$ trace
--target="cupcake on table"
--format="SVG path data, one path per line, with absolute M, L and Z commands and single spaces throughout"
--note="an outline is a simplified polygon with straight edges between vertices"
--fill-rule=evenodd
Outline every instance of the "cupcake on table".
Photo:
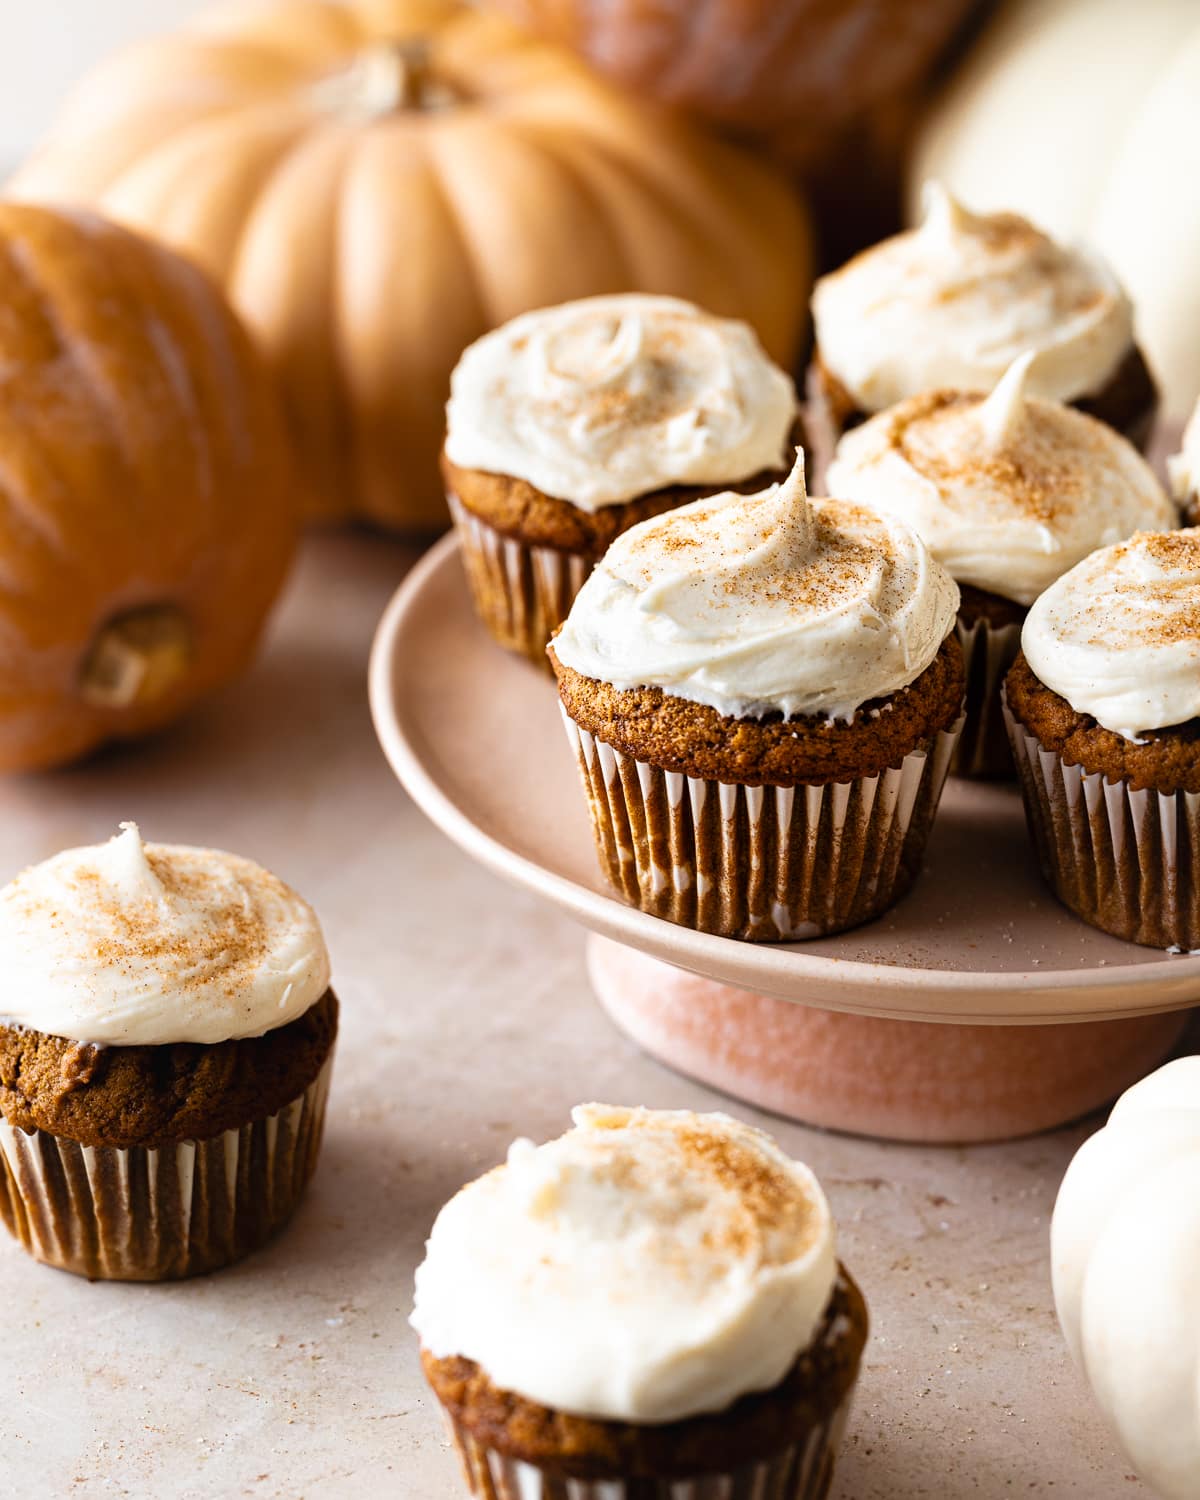
M 1200 524 L 1200 401 L 1198 401 L 1183 435 L 1181 451 L 1167 462 L 1174 495 L 1183 512 L 1184 523 L 1189 526 Z
M 1192 951 L 1200 949 L 1200 528 L 1144 533 L 1092 554 L 1050 587 L 1031 608 L 1022 633 L 1022 651 L 1006 680 L 1006 713 L 1031 830 L 1046 878 L 1062 902 L 1084 920 L 1118 937 L 1156 947 Z
M 216 1269 L 256 1249 L 288 1221 L 316 1165 L 338 1019 L 338 1004 L 329 985 L 329 959 L 315 913 L 297 894 L 250 860 L 209 849 L 143 843 L 135 824 L 124 824 L 120 835 L 103 845 L 68 850 L 22 873 L 0 892 L 0 963 L 7 981 L 0 1035 L 0 1218 L 36 1259 L 95 1279 L 164 1280 Z
M 1079 406 L 1144 448 L 1157 410 L 1157 389 L 1135 339 L 1131 303 L 1110 268 L 1089 250 L 1061 245 L 1015 213 L 974 215 L 937 183 L 926 187 L 924 220 L 920 227 L 885 240 L 818 281 L 813 298 L 815 349 L 808 380 L 807 428 L 819 484 L 842 432 L 873 414 L 931 389 L 991 392 L 1015 358 L 1029 349 L 1038 353 L 1030 394 Z
M 711 316 L 689 303 L 668 297 L 627 294 L 591 298 L 524 314 L 469 346 L 453 373 L 442 464 L 476 611 L 495 640 L 545 668 L 545 646 L 591 568 L 615 537 L 640 521 L 707 493 L 734 487 L 756 489 L 786 471 L 797 418 L 797 398 L 791 378 L 771 362 L 748 324 Z
M 412 1324 L 420 1336 L 424 1371 L 447 1417 L 471 1493 L 489 1500 L 624 1500 L 719 1495 L 726 1500 L 816 1500 L 826 1495 L 867 1332 L 863 1297 L 836 1257 L 834 1225 L 820 1183 L 764 1133 L 724 1116 L 586 1105 L 573 1111 L 574 1128 L 550 1143 L 515 1142 L 505 1163 L 461 1190 L 439 1213 L 418 1272 Z
M 642 910 L 707 932 L 754 941 L 811 938 L 853 926 L 880 914 L 906 891 L 919 869 L 961 718 L 964 687 L 961 649 L 954 631 L 959 589 L 912 529 L 892 517 L 848 502 L 807 499 L 802 454 L 787 481 L 754 495 L 722 492 L 641 523 L 615 541 L 583 587 L 551 648 L 564 714 L 582 776 L 601 866 L 616 889 Z
M 1016 657 L 1027 609 L 1055 580 L 1096 549 L 1146 529 L 1174 529 L 1179 513 L 1138 451 L 1115 430 L 1082 411 L 1030 394 L 1040 356 L 1028 351 L 1015 362 L 990 396 L 943 390 L 910 397 L 843 435 L 827 475 L 830 492 L 910 523 L 958 582 L 961 594 L 958 622 L 967 676 L 967 719 L 951 770 L 964 775 L 1012 775 L 1013 765 L 1000 707 L 1002 679 Z

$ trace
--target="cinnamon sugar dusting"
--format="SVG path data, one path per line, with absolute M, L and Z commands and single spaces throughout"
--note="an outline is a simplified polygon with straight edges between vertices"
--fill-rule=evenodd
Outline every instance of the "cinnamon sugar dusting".
M 618 1133 L 611 1150 L 604 1150 L 594 1166 L 608 1184 L 624 1192 L 663 1192 L 671 1182 L 677 1207 L 711 1221 L 700 1236 L 704 1249 L 723 1257 L 772 1260 L 802 1257 L 823 1233 L 824 1224 L 816 1203 L 789 1161 L 773 1149 L 765 1135 L 720 1115 L 710 1116 L 642 1110 L 606 1110 L 590 1105 L 576 1115 L 592 1130 Z M 639 1146 L 637 1138 L 645 1133 L 655 1140 L 651 1150 Z M 671 1246 L 664 1241 L 655 1254 L 670 1256 Z M 687 1245 L 681 1241 L 682 1268 L 687 1269 Z M 711 1212 L 719 1200 L 720 1214 Z
M 935 392 L 908 402 L 897 415 L 890 436 L 890 446 L 953 502 L 954 492 L 968 482 L 994 512 L 1050 525 L 1075 513 L 1089 495 L 1087 460 L 1102 462 L 1112 441 L 1105 430 L 1090 431 L 1085 418 L 1073 421 L 1079 414 L 1065 415 L 1062 409 L 1043 403 L 1026 402 L 1017 434 L 999 449 L 991 449 L 971 430 L 970 417 L 981 409 L 983 397 L 953 392 Z
M 280 880 L 249 860 L 215 850 L 143 844 L 135 824 L 123 824 L 121 833 L 106 844 L 66 851 L 25 871 L 0 892 L 0 955 L 13 991 L 4 1009 L 12 1019 L 57 1036 L 86 1042 L 146 1045 L 186 1042 L 212 1043 L 261 1034 L 294 1019 L 322 996 L 329 982 L 329 958 L 313 911 Z

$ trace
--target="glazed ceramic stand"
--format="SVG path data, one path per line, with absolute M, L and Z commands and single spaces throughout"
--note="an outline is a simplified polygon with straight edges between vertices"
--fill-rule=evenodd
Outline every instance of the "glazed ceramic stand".
M 1052 1127 L 1100 1106 L 1156 1064 L 1173 1047 L 1200 992 L 1200 955 L 1175 956 L 1119 942 L 1080 923 L 1057 904 L 1037 875 L 1015 786 L 950 782 L 919 884 L 893 912 L 856 931 L 804 944 L 750 944 L 690 931 L 628 907 L 606 889 L 595 859 L 586 809 L 549 677 L 493 646 L 472 615 L 455 540 L 451 535 L 430 552 L 402 585 L 380 624 L 371 661 L 371 704 L 378 736 L 396 774 L 426 813 L 465 851 L 503 876 L 543 896 L 592 929 L 587 963 L 596 994 L 617 1025 L 660 1061 L 739 1098 L 810 1124 L 909 1141 L 964 1142 L 1008 1137 Z

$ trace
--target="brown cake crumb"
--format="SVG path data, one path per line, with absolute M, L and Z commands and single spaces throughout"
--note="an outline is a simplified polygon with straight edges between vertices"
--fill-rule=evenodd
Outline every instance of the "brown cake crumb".
M 422 1349 L 422 1364 L 427 1380 L 454 1422 L 487 1447 L 565 1478 L 598 1479 L 613 1478 L 654 1479 L 733 1469 L 771 1456 L 830 1419 L 853 1385 L 867 1333 L 867 1310 L 860 1291 L 843 1266 L 822 1322 L 808 1349 L 802 1352 L 782 1382 L 771 1390 L 745 1396 L 724 1411 L 654 1426 L 579 1417 L 542 1405 L 496 1387 L 477 1363 L 461 1357 L 436 1358 Z
M 441 462 L 446 489 L 457 496 L 467 510 L 501 534 L 518 538 L 529 546 L 546 547 L 578 555 L 590 561 L 598 560 L 616 537 L 637 523 L 707 495 L 727 490 L 739 493 L 755 493 L 787 477 L 787 470 L 765 470 L 741 480 L 701 486 L 671 486 L 589 512 L 564 499 L 549 496 L 523 479 L 456 466 L 443 454 Z
M 1200 792 L 1200 718 L 1184 724 L 1148 731 L 1135 742 L 1100 726 L 1091 715 L 1078 712 L 1063 698 L 1040 680 L 1021 654 L 1005 679 L 1009 706 L 1015 717 L 1045 748 L 1058 754 L 1069 765 L 1076 765 L 1111 782 L 1127 781 L 1133 790 L 1154 790 L 1168 795 L 1177 791 Z
M 187 1043 L 152 1046 L 90 1046 L 22 1027 L 0 1025 L 0 1113 L 13 1127 L 30 1132 L 38 1128 L 90 1147 L 156 1146 L 187 1140 L 203 1140 L 275 1112 L 301 1094 L 317 1076 L 332 1049 L 337 1033 L 338 1001 L 330 990 L 297 1019 L 264 1035 L 210 1045 Z
M 705 705 L 663 693 L 659 687 L 621 689 L 573 671 L 550 652 L 564 708 L 571 719 L 602 742 L 626 754 L 665 770 L 709 780 L 748 785 L 815 785 L 875 775 L 899 763 L 918 746 L 955 723 L 962 709 L 965 685 L 962 652 L 955 635 L 946 639 L 931 665 L 906 688 L 882 702 L 864 704 L 848 722 L 815 717 L 732 719 Z

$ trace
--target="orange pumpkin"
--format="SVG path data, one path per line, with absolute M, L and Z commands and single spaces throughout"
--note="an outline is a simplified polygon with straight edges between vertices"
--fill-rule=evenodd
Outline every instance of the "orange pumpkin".
M 789 159 L 818 170 L 830 153 L 839 151 L 849 131 L 860 148 L 863 132 L 874 133 L 874 111 L 892 105 L 928 75 L 965 19 L 981 7 L 981 0 L 707 0 L 606 0 L 492 0 L 493 4 L 544 37 L 577 50 L 594 65 L 626 86 L 753 135 L 770 138 Z
M 0 214 L 0 771 L 23 770 L 68 762 L 110 739 L 139 735 L 163 725 L 241 669 L 252 651 L 292 554 L 298 521 L 284 425 L 275 390 L 250 339 L 209 277 L 174 253 L 92 215 L 8 204 Z
M 327 516 L 359 515 L 410 530 L 442 524 L 444 509 L 436 463 L 450 372 L 464 346 L 493 326 L 529 308 L 595 293 L 633 289 L 676 294 L 754 323 L 773 357 L 791 363 L 805 322 L 810 266 L 806 219 L 792 188 L 773 170 L 660 110 L 636 102 L 593 77 L 575 58 L 454 0 L 240 0 L 203 15 L 190 29 L 119 56 L 86 81 L 45 148 L 18 175 L 10 190 L 23 198 L 87 201 L 188 251 L 220 278 L 259 337 L 281 379 L 314 510 Z

